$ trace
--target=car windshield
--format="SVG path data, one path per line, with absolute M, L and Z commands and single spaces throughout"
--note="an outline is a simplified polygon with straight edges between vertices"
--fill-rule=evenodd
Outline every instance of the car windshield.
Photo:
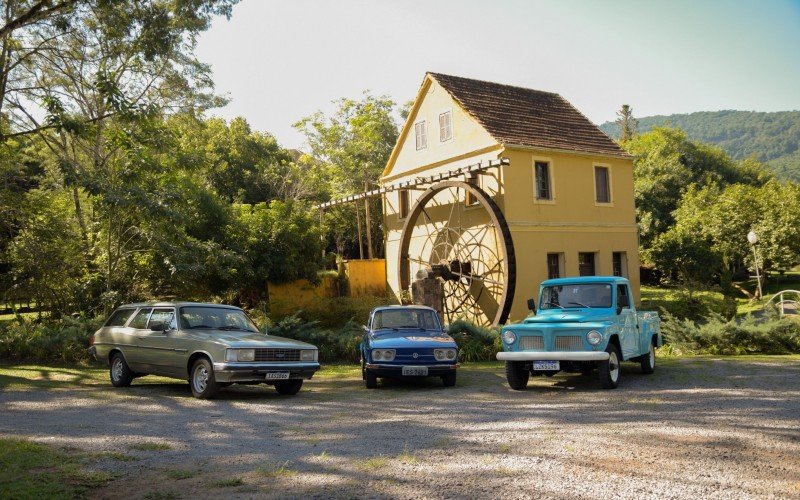
M 441 328 L 437 315 L 434 311 L 425 309 L 398 309 L 379 310 L 374 313 L 372 325 L 372 330 L 391 329 L 407 329 L 440 330 Z
M 605 283 L 586 283 L 582 284 L 571 284 L 545 287 L 542 289 L 540 310 L 555 309 L 584 308 L 609 308 L 612 304 L 612 288 L 611 284 Z
M 258 332 L 257 328 L 249 318 L 242 310 L 229 308 L 206 306 L 188 306 L 180 308 L 180 315 L 181 329 L 215 329 L 237 331 Z

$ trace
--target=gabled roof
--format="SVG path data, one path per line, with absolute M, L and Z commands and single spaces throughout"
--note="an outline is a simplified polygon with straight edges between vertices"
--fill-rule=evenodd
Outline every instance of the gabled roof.
M 586 117 L 558 94 L 519 87 L 429 72 L 428 75 L 434 79 L 501 144 L 591 153 L 625 157 L 630 156 Z

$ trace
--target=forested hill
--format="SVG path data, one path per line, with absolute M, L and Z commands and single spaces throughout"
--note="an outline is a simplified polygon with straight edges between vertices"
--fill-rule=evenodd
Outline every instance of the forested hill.
M 713 112 L 697 112 L 689 114 L 659 115 L 639 118 L 638 132 L 645 132 L 656 126 L 667 125 L 683 129 L 691 139 L 718 145 L 736 159 L 743 159 L 753 155 L 767 164 L 779 177 L 800 181 L 800 111 L 769 112 L 736 111 L 729 110 Z M 614 122 L 607 122 L 599 126 L 614 139 L 618 136 L 618 128 Z

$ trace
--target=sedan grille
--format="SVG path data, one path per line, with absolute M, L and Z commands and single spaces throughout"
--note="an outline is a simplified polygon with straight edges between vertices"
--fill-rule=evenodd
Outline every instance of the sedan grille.
M 579 336 L 557 336 L 555 339 L 555 350 L 584 350 L 583 337 Z
M 519 340 L 519 349 L 523 351 L 530 350 L 535 350 L 539 351 L 544 350 L 544 344 L 542 336 L 521 336 Z
M 300 361 L 300 349 L 259 348 L 261 349 L 255 349 L 255 362 L 295 362 Z

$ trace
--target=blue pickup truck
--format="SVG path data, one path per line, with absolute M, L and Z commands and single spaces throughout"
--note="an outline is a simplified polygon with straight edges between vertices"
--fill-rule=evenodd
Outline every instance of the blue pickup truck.
M 640 362 L 643 373 L 650 374 L 655 370 L 655 347 L 661 346 L 660 319 L 656 312 L 635 311 L 628 280 L 620 277 L 593 276 L 545 280 L 540 286 L 538 313 L 533 298 L 527 302 L 533 314 L 520 323 L 504 326 L 501 332 L 503 351 L 497 354 L 497 360 L 505 361 L 507 381 L 512 389 L 521 390 L 526 388 L 530 375 L 552 376 L 560 371 L 577 372 L 589 375 L 596 369 L 601 386 L 606 389 L 616 388 L 620 380 L 620 361 Z

